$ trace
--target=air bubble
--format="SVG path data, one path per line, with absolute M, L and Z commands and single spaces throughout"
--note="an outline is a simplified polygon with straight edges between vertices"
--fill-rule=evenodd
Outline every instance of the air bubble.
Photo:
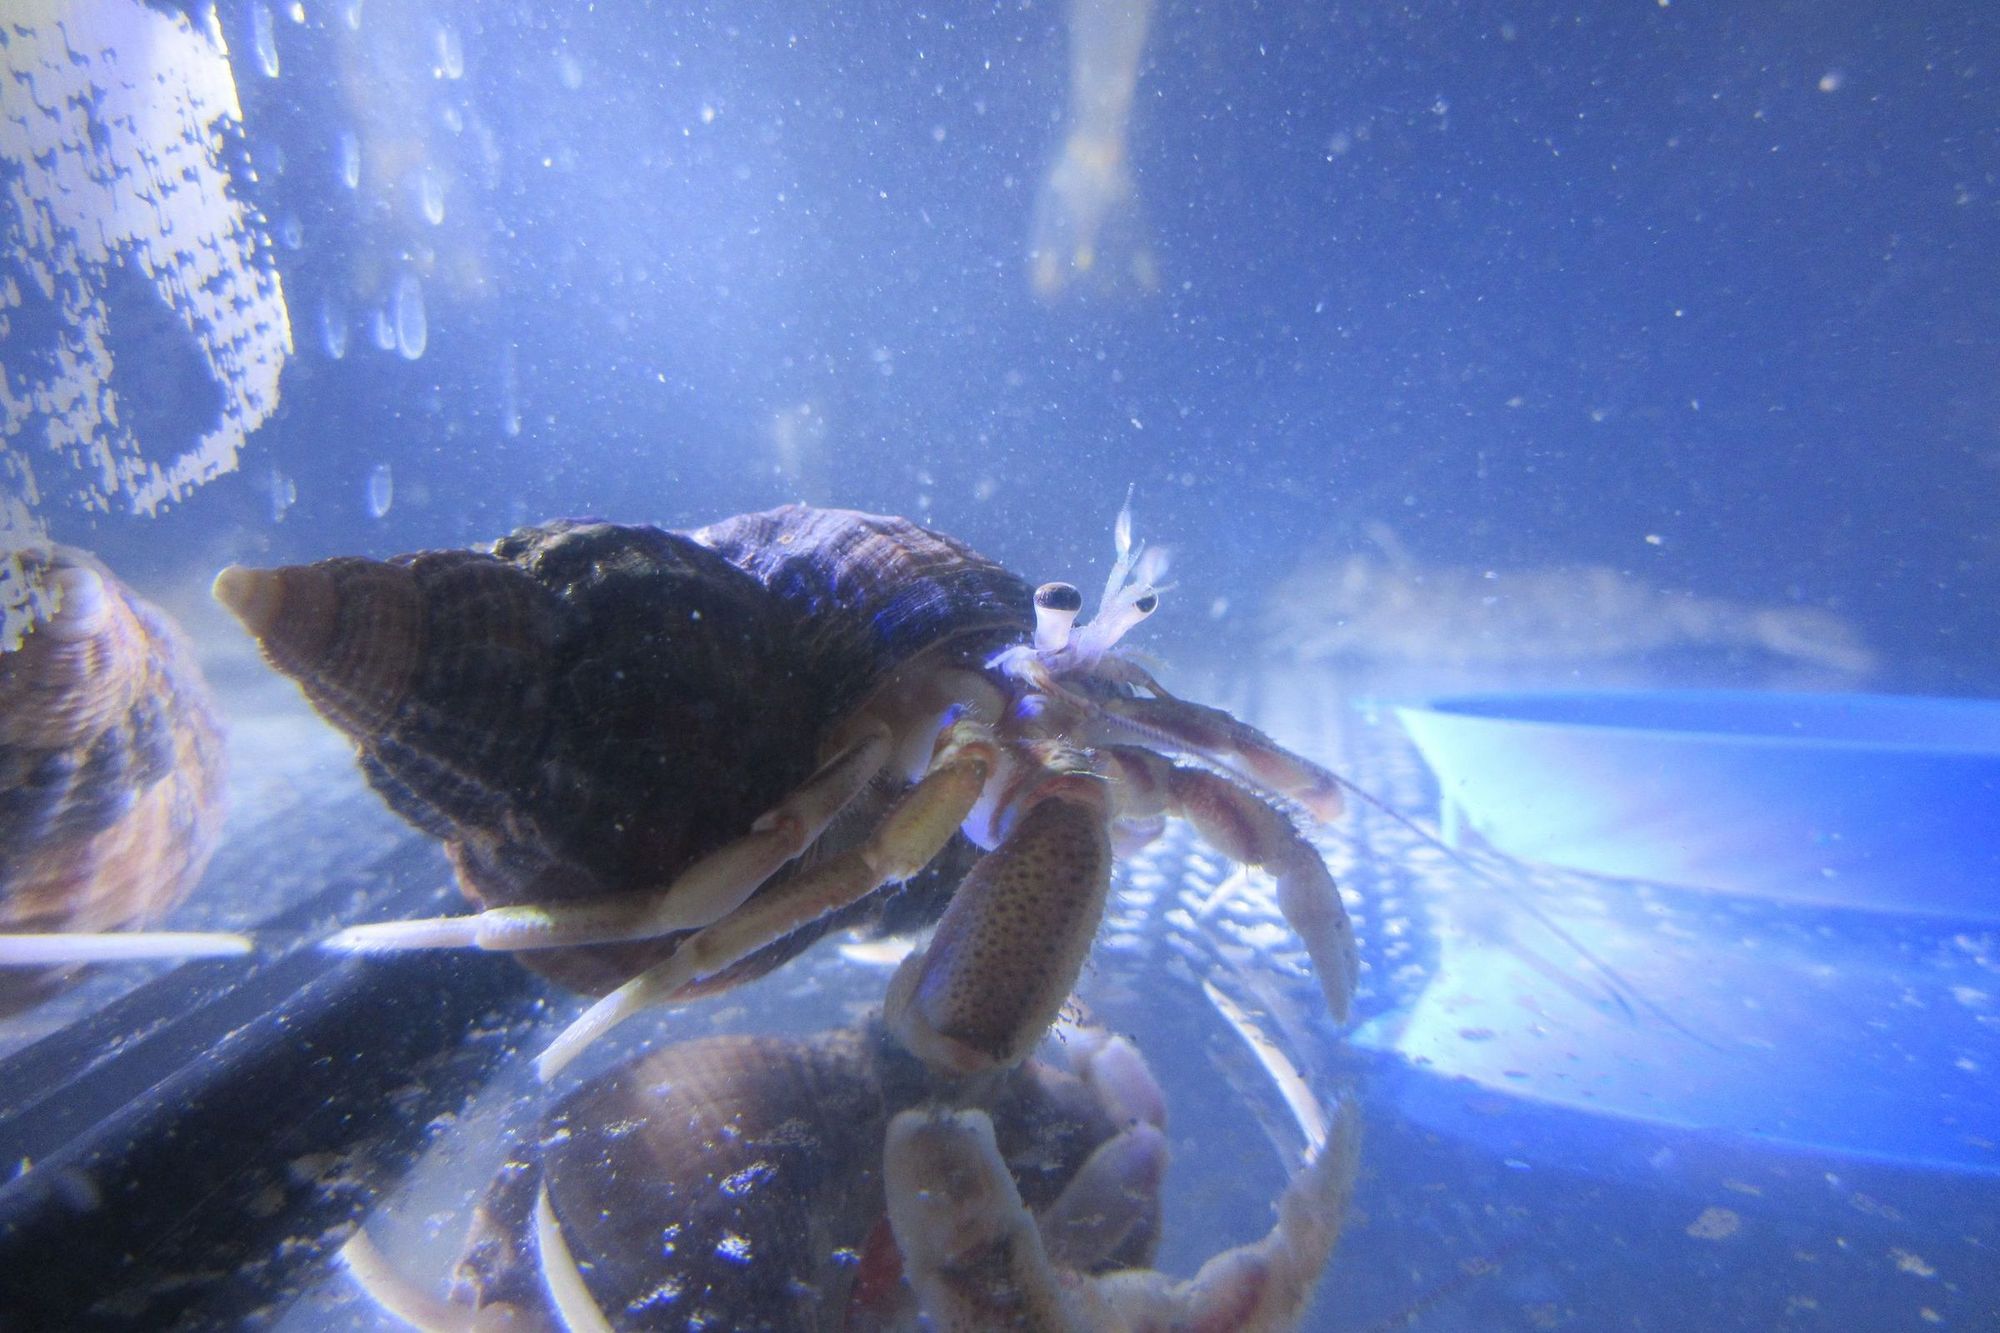
M 350 190 L 358 188 L 360 180 L 361 159 L 358 140 L 353 130 L 342 130 L 337 137 L 336 156 L 341 183 Z
M 413 361 L 421 358 L 427 345 L 427 321 L 421 284 L 415 274 L 406 272 L 398 277 L 394 298 L 394 345 L 404 358 Z
M 390 463 L 376 464 L 369 474 L 366 486 L 366 501 L 367 511 L 371 517 L 378 520 L 385 517 L 393 503 L 393 480 Z
M 510 342 L 503 351 L 500 375 L 500 409 L 503 434 L 509 438 L 518 437 L 521 431 L 522 421 L 519 398 L 518 354 L 515 347 Z
M 274 466 L 268 474 L 267 485 L 272 522 L 282 522 L 288 510 L 297 502 L 297 484 Z
M 455 29 L 447 24 L 437 29 L 435 41 L 439 70 L 446 79 L 455 80 L 462 78 L 464 73 L 464 59 L 461 41 Z
M 320 305 L 319 319 L 322 348 L 329 358 L 337 361 L 343 359 L 348 348 L 349 328 L 348 319 L 344 308 L 336 298 L 328 297 Z
M 445 206 L 442 182 L 434 167 L 427 165 L 414 169 L 409 179 L 409 191 L 421 216 L 432 226 L 441 225 L 445 216 Z
M 275 39 L 273 15 L 268 5 L 260 1 L 251 7 L 252 49 L 258 66 L 266 77 L 275 78 L 280 74 L 280 64 Z

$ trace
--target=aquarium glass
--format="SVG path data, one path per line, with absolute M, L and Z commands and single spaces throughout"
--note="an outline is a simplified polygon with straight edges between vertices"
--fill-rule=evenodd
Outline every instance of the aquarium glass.
M 2000 1328 L 2000 9 L 1979 3 L 1025 0 L 959 5 L 472 0 L 12 0 L 0 8 L 0 1328 L 1071 1328 L 1817 1330 Z

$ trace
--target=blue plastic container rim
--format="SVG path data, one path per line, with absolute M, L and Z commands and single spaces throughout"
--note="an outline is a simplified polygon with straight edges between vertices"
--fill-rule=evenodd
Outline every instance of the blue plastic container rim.
M 1686 737 L 1709 742 L 2000 755 L 2000 700 L 1854 693 L 1802 693 L 1689 690 L 1579 690 L 1483 693 L 1442 697 L 1407 706 L 1407 711 L 1435 713 L 1503 724 Z

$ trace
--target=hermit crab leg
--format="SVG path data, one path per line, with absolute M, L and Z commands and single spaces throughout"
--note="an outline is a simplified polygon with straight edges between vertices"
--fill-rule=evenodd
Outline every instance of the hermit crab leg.
M 1299 1173 L 1278 1202 L 1279 1222 L 1260 1240 L 1217 1254 L 1186 1282 L 1147 1269 L 1065 1282 L 1051 1258 L 1047 1239 L 1022 1202 L 984 1111 L 903 1111 L 890 1124 L 885 1148 L 884 1181 L 891 1227 L 924 1314 L 940 1329 L 1005 1327 L 1055 1330 L 1174 1329 L 1192 1333 L 1275 1333 L 1295 1327 L 1332 1252 L 1355 1176 L 1358 1138 L 1351 1113 L 1336 1118 L 1334 1141 Z
M 255 942 L 245 934 L 230 932 L 114 931 L 93 933 L 87 932 L 16 933 L 0 934 L 0 967 L 59 965 L 161 959 L 180 959 L 245 955 L 255 951 Z
M 1101 1303 L 1089 1328 L 1172 1329 L 1192 1333 L 1274 1333 L 1296 1329 L 1338 1239 L 1358 1166 L 1359 1133 L 1355 1115 L 1343 1106 L 1336 1111 L 1328 1146 L 1304 1166 L 1278 1201 L 1278 1221 L 1262 1239 L 1212 1256 L 1192 1279 L 1180 1283 L 1152 1270 L 1129 1270 L 1089 1280 L 1087 1291 Z
M 1335 774 L 1283 748 L 1274 739 L 1223 711 L 1177 698 L 1120 696 L 1096 701 L 1097 711 L 1121 729 L 1137 733 L 1171 749 L 1195 754 L 1236 772 L 1259 787 L 1298 802 L 1320 822 L 1332 822 L 1343 809 L 1342 782 Z
M 890 1122 L 885 1146 L 884 1181 L 890 1222 L 907 1276 L 934 1327 L 950 1329 L 1007 1328 L 1066 1330 L 1084 1327 L 1065 1293 L 1039 1233 L 998 1150 L 990 1118 L 982 1111 L 908 1110 Z
M 687 984 L 714 973 L 816 919 L 860 899 L 883 884 L 910 878 L 936 857 L 978 803 L 998 760 L 998 747 L 987 725 L 962 717 L 941 731 L 928 771 L 881 820 L 865 843 L 771 887 L 683 942 L 670 957 L 597 1001 L 553 1042 L 537 1062 L 539 1076 L 549 1080 L 595 1040 L 632 1015 L 669 999 Z
M 1335 1020 L 1345 1022 L 1360 971 L 1352 928 L 1338 889 L 1321 857 L 1286 816 L 1253 793 L 1215 773 L 1171 762 L 1143 748 L 1118 746 L 1100 750 L 1110 766 L 1121 800 L 1120 814 L 1144 817 L 1157 811 L 1187 819 L 1216 850 L 1244 865 L 1262 867 L 1276 878 L 1278 905 L 1288 924 L 1304 943 Z
M 1124 1127 L 1096 1147 L 1057 1197 L 1037 1216 L 1038 1229 L 1052 1261 L 1072 1271 L 1086 1271 L 1104 1264 L 1136 1231 L 1157 1234 L 1160 1213 L 1159 1196 L 1169 1156 L 1167 1139 L 1159 1127 L 1142 1121 Z
M 535 1237 L 546 1290 L 563 1327 L 571 1333 L 611 1333 L 612 1326 L 590 1294 L 581 1271 L 565 1238 L 544 1184 L 538 1192 L 535 1214 Z
M 749 834 L 728 843 L 694 863 L 673 882 L 654 892 L 583 903 L 509 906 L 465 916 L 397 921 L 349 927 L 326 940 L 325 948 L 350 951 L 469 947 L 510 951 L 652 939 L 677 931 L 702 928 L 733 913 L 761 884 L 813 843 L 837 814 L 874 779 L 886 763 L 892 749 L 887 725 L 874 720 L 776 808 L 757 818 Z

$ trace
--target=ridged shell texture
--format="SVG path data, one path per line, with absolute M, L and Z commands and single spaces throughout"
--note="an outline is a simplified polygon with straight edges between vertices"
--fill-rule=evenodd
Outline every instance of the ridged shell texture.
M 658 1327 L 710 1312 L 718 1327 L 790 1331 L 839 1328 L 850 1300 L 894 1308 L 902 1299 L 894 1272 L 868 1272 L 871 1233 L 884 1215 L 882 1148 L 889 1117 L 935 1091 L 919 1066 L 872 1027 L 826 1032 L 807 1040 L 726 1035 L 651 1051 L 572 1092 L 551 1110 L 530 1142 L 520 1145 L 477 1211 L 453 1298 L 480 1307 L 503 1305 L 559 1328 L 545 1302 L 531 1220 L 537 1190 L 545 1184 L 574 1257 L 586 1264 L 593 1299 L 618 1328 Z M 1010 1070 L 987 1102 L 1000 1144 L 1031 1208 L 1050 1203 L 1095 1148 L 1119 1129 L 1078 1079 L 1035 1062 Z M 1157 1216 L 1101 1264 L 1106 1269 L 1147 1265 L 1158 1240 Z
M 29 553 L 58 598 L 57 611 L 13 652 L 0 654 L 0 932 L 101 931 L 155 923 L 193 888 L 212 854 L 222 814 L 224 752 L 216 710 L 186 642 L 174 625 L 83 552 L 61 547 Z M 0 1014 L 31 999 L 52 974 L 0 972 Z
M 397 811 L 446 843 L 467 894 L 485 905 L 574 900 L 665 884 L 694 859 L 740 833 L 813 770 L 823 732 L 894 664 L 961 634 L 1004 639 L 1031 623 L 1026 585 L 965 549 L 903 521 L 794 507 L 732 520 L 691 536 L 650 528 L 566 520 L 521 530 L 483 551 L 422 552 L 381 561 L 347 557 L 274 570 L 226 569 L 215 589 L 314 705 L 355 741 L 366 775 Z M 579 990 L 607 990 L 671 948 L 670 942 L 536 952 L 524 960 Z

